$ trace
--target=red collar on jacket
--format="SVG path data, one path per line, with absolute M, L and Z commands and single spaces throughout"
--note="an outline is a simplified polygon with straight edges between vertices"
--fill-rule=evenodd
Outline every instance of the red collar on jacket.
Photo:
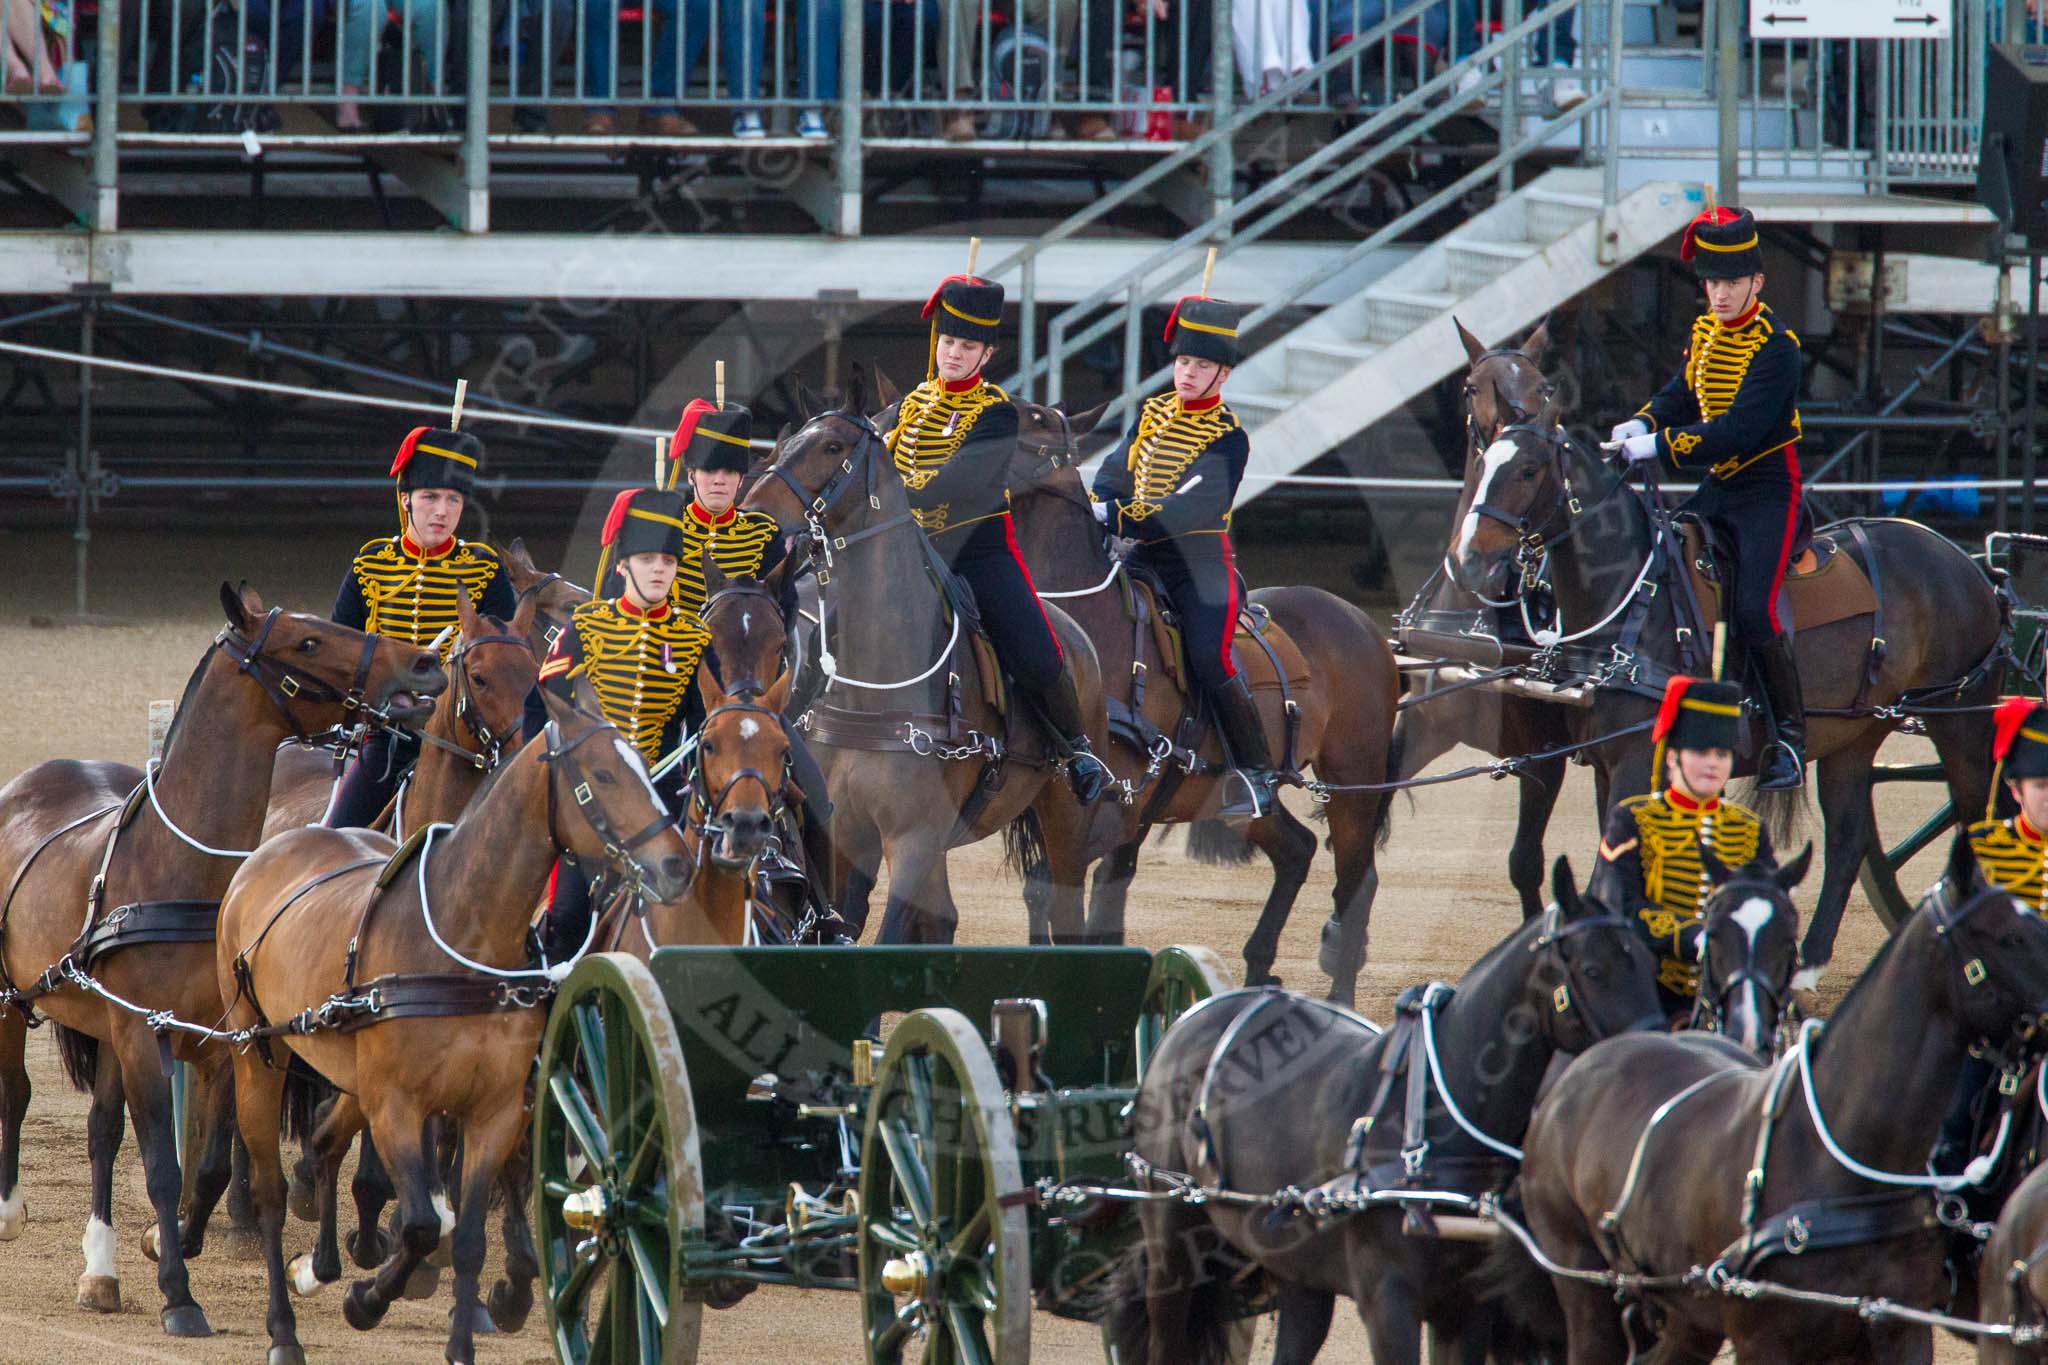
M 1757 319 L 1764 307 L 1761 298 L 1753 301 L 1750 307 L 1734 321 L 1722 322 L 1716 316 L 1716 322 L 1723 330 L 1738 331 L 1746 327 Z
M 431 551 L 423 550 L 417 542 L 413 539 L 408 531 L 401 534 L 401 546 L 405 554 L 416 559 L 436 559 L 444 557 L 454 550 L 457 540 L 452 536 L 439 547 Z
M 724 513 L 714 517 L 703 510 L 695 499 L 692 499 L 686 510 L 692 519 L 702 525 L 713 526 L 728 524 L 735 519 L 737 512 L 737 504 L 727 508 Z
M 668 617 L 670 610 L 669 602 L 665 600 L 654 607 L 644 611 L 634 605 L 626 595 L 622 594 L 616 601 L 622 615 L 632 619 L 644 619 L 650 621 L 661 621 Z
M 969 392 L 984 383 L 982 372 L 978 371 L 964 379 L 955 381 L 941 378 L 936 381 L 942 393 L 959 394 Z
M 1667 788 L 1665 799 L 1676 808 L 1688 812 L 1702 812 L 1711 813 L 1719 808 L 1720 798 L 1710 798 L 1703 801 L 1693 797 L 1680 790 L 1675 784 Z
M 1222 401 L 1222 395 L 1220 391 L 1205 398 L 1190 402 L 1185 400 L 1180 401 L 1181 410 L 1185 412 L 1200 412 L 1212 409 L 1219 405 Z
M 2048 837 L 2035 829 L 2023 814 L 2017 814 L 2014 818 L 2014 824 L 2015 832 L 2023 839 L 2032 843 L 2042 843 Z

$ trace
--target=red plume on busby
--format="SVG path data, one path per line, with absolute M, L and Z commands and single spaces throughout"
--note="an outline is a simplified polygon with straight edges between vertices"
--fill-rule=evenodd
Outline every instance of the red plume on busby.
M 608 513 L 601 532 L 600 541 L 602 546 L 608 547 L 613 544 L 625 519 L 627 511 L 635 496 L 643 490 L 630 487 L 618 493 Z
M 752 461 L 750 410 L 740 404 L 728 403 L 722 407 L 703 399 L 694 399 L 685 407 L 670 447 L 671 458 L 681 462 L 680 467 L 692 470 L 729 470 L 744 475 L 750 470 Z M 665 486 L 673 488 L 678 475 L 672 470 Z
M 1737 684 L 1675 675 L 1668 680 L 1653 727 L 1653 783 L 1664 783 L 1664 754 L 1670 749 L 1736 749 L 1740 738 L 1742 694 Z
M 2036 698 L 2019 696 L 2003 699 L 1994 713 L 1992 748 L 1994 767 L 1987 818 L 1994 816 L 2002 781 L 2034 777 L 2048 777 L 2048 706 Z

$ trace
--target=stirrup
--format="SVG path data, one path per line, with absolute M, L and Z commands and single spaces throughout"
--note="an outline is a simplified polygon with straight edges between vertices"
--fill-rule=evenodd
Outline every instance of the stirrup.
M 1759 759 L 1757 789 L 1761 791 L 1782 791 L 1797 790 L 1805 786 L 1805 765 L 1802 755 L 1788 742 L 1782 739 L 1775 739 L 1768 744 Z M 1782 752 L 1792 765 L 1793 776 L 1790 781 L 1767 781 L 1766 776 L 1772 758 Z
M 1259 819 L 1268 814 L 1277 798 L 1277 773 L 1269 769 L 1252 769 L 1233 767 L 1226 770 L 1221 779 L 1222 800 L 1218 812 L 1218 818 L 1230 822 L 1244 822 Z
M 807 880 L 803 869 L 787 858 L 778 850 L 771 847 L 762 852 L 757 863 L 757 869 L 763 881 L 770 885 L 781 884 L 804 884 Z

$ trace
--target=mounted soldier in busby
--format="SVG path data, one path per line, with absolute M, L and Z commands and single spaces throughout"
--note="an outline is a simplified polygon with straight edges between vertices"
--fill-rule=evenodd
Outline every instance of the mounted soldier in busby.
M 331 616 L 334 622 L 372 634 L 438 649 L 445 662 L 454 648 L 458 625 L 458 595 L 467 595 L 477 611 L 509 621 L 516 613 L 517 598 L 495 552 L 487 545 L 461 540 L 454 534 L 481 469 L 485 446 L 475 435 L 457 430 L 420 427 L 406 435 L 390 468 L 400 513 L 399 533 L 369 541 L 358 551 L 341 585 Z M 384 810 L 418 753 L 417 741 L 388 729 L 379 729 L 369 737 L 344 779 L 326 823 L 332 828 L 367 827 Z
M 1232 509 L 1249 457 L 1249 438 L 1222 395 L 1222 387 L 1241 357 L 1237 328 L 1243 307 L 1204 296 L 1181 298 L 1168 317 L 1164 334 L 1173 358 L 1173 389 L 1145 400 L 1120 449 L 1105 458 L 1094 478 L 1095 513 L 1113 535 L 1136 541 L 1125 562 L 1151 575 L 1162 586 L 1180 620 L 1189 668 L 1215 713 L 1239 782 L 1230 784 L 1221 815 L 1227 819 L 1258 818 L 1273 802 L 1277 777 L 1256 702 L 1233 657 L 1232 642 L 1242 598 L 1229 535 Z
M 681 610 L 672 599 L 684 543 L 686 508 L 680 492 L 647 487 L 624 490 L 616 497 L 602 530 L 597 582 L 615 584 L 615 595 L 596 599 L 575 609 L 570 625 L 541 667 L 538 684 L 527 705 L 527 729 L 538 734 L 547 717 L 541 688 L 573 703 L 579 684 L 589 685 L 604 719 L 614 725 L 649 767 L 681 747 L 691 686 L 710 637 L 694 613 Z M 588 875 L 567 856 L 557 866 L 550 907 L 541 936 L 550 960 L 561 961 L 577 951 L 588 932 L 591 914 Z M 679 778 L 673 773 L 656 787 L 675 813 Z
M 1743 692 L 1734 684 L 1679 675 L 1669 679 L 1652 731 L 1655 792 L 1618 801 L 1607 815 L 1598 855 L 1600 867 L 1588 889 L 1617 911 L 1637 919 L 1658 957 L 1658 987 L 1668 1016 L 1690 1009 L 1699 990 L 1698 939 L 1709 901 L 1723 877 L 1755 860 L 1774 861 L 1770 840 L 1756 813 L 1724 796 L 1740 737 Z
M 1092 751 L 1071 671 L 1018 550 L 1003 475 L 1018 436 L 1018 414 L 1005 393 L 982 375 L 1000 334 L 1004 295 L 1002 285 L 970 275 L 944 279 L 922 310 L 930 325 L 927 378 L 899 401 L 895 423 L 882 439 L 908 490 L 913 515 L 942 561 L 970 585 L 996 655 L 1065 762 L 1070 786 L 1083 802 L 1098 799 L 1110 773 Z
M 1760 297 L 1765 277 L 1756 223 L 1748 210 L 1725 207 L 1707 208 L 1684 230 L 1679 259 L 1692 265 L 1705 292 L 1709 309 L 1694 321 L 1683 367 L 1636 415 L 1612 428 L 1611 439 L 1630 463 L 1657 461 L 1674 472 L 1699 477 L 1698 489 L 1681 508 L 1709 525 L 1732 554 L 1733 585 L 1726 612 L 1757 683 L 1771 738 L 1759 751 L 1758 784 L 1761 790 L 1790 790 L 1804 784 L 1805 710 L 1791 638 L 1779 615 L 1779 596 L 1800 519 L 1802 487 L 1797 447 L 1801 432 L 1796 403 L 1803 365 L 1798 337 L 1780 324 Z

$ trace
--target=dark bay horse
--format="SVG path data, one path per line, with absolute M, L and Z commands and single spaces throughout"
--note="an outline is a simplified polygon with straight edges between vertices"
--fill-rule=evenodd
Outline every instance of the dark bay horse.
M 1792 984 L 1798 965 L 1798 912 L 1790 894 L 1808 873 L 1811 845 L 1783 867 L 1758 859 L 1732 871 L 1717 867 L 1711 850 L 1703 850 L 1709 871 L 1719 883 L 1708 903 L 1698 939 L 1699 979 L 1690 1025 L 1715 1031 L 1764 1060 L 1773 1055 L 1784 1024 L 1791 1022 Z
M 452 822 L 519 734 L 525 697 L 536 679 L 539 662 L 530 645 L 539 602 L 534 596 L 523 599 L 509 624 L 476 613 L 466 594 L 458 594 L 459 635 L 448 665 L 452 684 L 418 732 L 423 736 L 419 760 L 403 782 L 384 828 L 402 841 L 408 830 L 437 822 Z M 278 751 L 262 838 L 266 840 L 288 830 L 322 822 L 337 778 L 330 751 L 290 743 Z
M 1021 438 L 1007 480 L 1018 542 L 1039 590 L 1067 612 L 1094 645 L 1108 689 L 1123 709 L 1139 711 L 1158 734 L 1173 737 L 1191 700 L 1176 683 L 1152 630 L 1138 626 L 1128 578 L 1114 574 L 1105 532 L 1093 517 L 1074 442 L 1091 431 L 1102 409 L 1069 419 L 1058 409 L 1019 402 Z M 1317 587 L 1261 587 L 1249 596 L 1250 607 L 1281 627 L 1307 664 L 1307 685 L 1292 689 L 1284 710 L 1279 692 L 1260 688 L 1270 747 L 1333 786 L 1377 784 L 1390 775 L 1389 745 L 1401 682 L 1382 632 L 1365 612 Z M 1213 822 L 1221 776 L 1207 770 L 1184 775 L 1120 726 L 1094 745 L 1131 799 L 1117 800 L 1116 789 L 1091 811 L 1049 785 L 1034 806 L 1044 837 L 1049 900 L 1046 916 L 1055 940 L 1078 938 L 1084 872 L 1099 856 L 1084 941 L 1122 942 L 1125 900 L 1143 840 L 1155 825 L 1208 821 L 1197 844 L 1213 850 L 1245 846 Z M 1327 821 L 1336 866 L 1335 911 L 1349 930 L 1330 997 L 1350 1004 L 1364 953 L 1376 847 L 1385 830 L 1391 793 L 1338 790 L 1316 809 Z M 1315 856 L 1317 837 L 1277 802 L 1268 814 L 1248 824 L 1242 838 L 1269 857 L 1275 882 L 1244 952 L 1249 984 L 1269 982 L 1281 931 Z M 1223 760 L 1212 726 L 1198 752 L 1212 766 Z M 1259 653 L 1254 645 L 1240 645 L 1240 657 Z
M 820 578 L 832 679 L 803 722 L 830 787 L 840 888 L 880 850 L 891 875 L 882 941 L 952 942 L 958 917 L 944 866 L 947 849 L 984 838 L 1008 826 L 1048 781 L 1062 781 L 1038 727 L 1011 707 L 1008 719 L 988 703 L 982 656 L 934 582 L 928 543 L 911 516 L 906 489 L 869 417 L 865 375 L 858 366 L 845 408 L 813 417 L 780 443 L 775 462 L 751 487 L 745 504 L 774 514 L 787 532 L 809 530 L 825 558 Z M 1068 660 L 1091 735 L 1104 727 L 1100 671 L 1088 640 L 1063 613 L 1048 609 L 1048 618 Z M 865 919 L 865 894 L 841 908 L 854 933 Z
M 1468 688 L 1432 696 L 1440 680 L 1432 673 L 1409 673 L 1406 698 L 1394 730 L 1392 779 L 1409 780 L 1459 743 L 1502 757 L 1543 753 L 1582 737 L 1584 716 L 1571 707 L 1488 689 Z M 1461 396 L 1466 410 L 1463 463 L 1467 480 L 1503 427 L 1527 420 L 1541 410 L 1556 388 L 1540 369 L 1550 344 L 1547 322 L 1538 326 L 1520 345 L 1488 348 L 1453 319 L 1470 361 Z M 1508 877 L 1520 896 L 1525 918 L 1543 910 L 1544 835 L 1565 779 L 1567 759 L 1556 756 L 1517 770 L 1518 811 L 1515 836 L 1508 853 Z M 1404 627 L 1412 634 L 1477 619 L 1502 636 L 1522 634 L 1511 600 L 1486 601 L 1461 587 L 1444 560 L 1432 574 L 1405 615 Z M 1420 634 L 1408 646 L 1425 657 L 1437 657 Z
M 124 1103 L 130 1110 L 159 1234 L 163 1326 L 172 1336 L 205 1336 L 212 1330 L 190 1291 L 185 1259 L 199 1253 L 197 1239 L 181 1244 L 178 1223 L 181 1179 L 172 1130 L 167 1057 L 196 1062 L 195 1109 L 215 1115 L 196 1200 L 208 1208 L 228 1182 L 224 1050 L 185 1032 L 154 1033 L 143 1017 L 60 979 L 48 994 L 35 985 L 60 961 L 82 958 L 103 988 L 138 1007 L 196 1024 L 213 1024 L 223 1010 L 211 968 L 213 911 L 240 859 L 261 832 L 277 746 L 286 739 L 356 720 L 364 707 L 390 719 L 445 687 L 445 676 L 434 653 L 265 606 L 252 590 L 221 586 L 227 621 L 188 682 L 159 767 L 145 789 L 143 771 L 118 763 L 57 760 L 32 767 L 0 791 L 0 990 L 22 989 L 53 1022 L 72 1081 L 94 1093 L 87 1126 L 93 1190 L 80 1305 L 115 1312 L 120 1302 L 111 1225 L 114 1157 L 119 1147 Z M 0 996 L 0 1235 L 18 1232 L 24 1215 L 17 1163 L 30 1089 L 23 1062 L 29 1000 Z M 83 926 L 153 920 L 179 940 L 112 944 L 103 958 L 76 950 Z M 170 903 L 168 912 L 123 909 Z
M 1416 1192 L 1420 1214 L 1392 1201 L 1325 1221 L 1224 1204 L 1139 1203 L 1142 1238 L 1125 1257 L 1107 1334 L 1129 1365 L 1169 1365 L 1221 1358 L 1228 1286 L 1258 1271 L 1277 1286 L 1281 1317 L 1275 1365 L 1302 1365 L 1315 1358 L 1329 1330 L 1337 1296 L 1352 1297 L 1365 1324 L 1375 1365 L 1419 1365 L 1424 1323 L 1437 1340 L 1430 1359 L 1484 1363 L 1507 1329 L 1498 1311 L 1480 1303 L 1471 1278 L 1486 1259 L 1483 1245 L 1431 1235 L 1429 1192 L 1475 1196 L 1504 1187 L 1514 1174 L 1522 1133 L 1553 1055 L 1581 1050 L 1626 1029 L 1661 1025 L 1652 957 L 1631 923 L 1578 896 L 1562 858 L 1557 861 L 1553 910 L 1519 927 L 1469 969 L 1455 991 L 1439 982 L 1404 994 L 1398 1026 L 1385 1032 L 1327 1004 L 1269 989 L 1216 996 L 1180 1018 L 1153 1056 L 1133 1109 L 1134 1151 L 1152 1166 L 1192 1176 L 1198 1184 L 1257 1194 L 1293 1188 L 1351 1190 L 1359 1170 L 1366 1190 Z
M 1887 646 L 1871 679 L 1872 620 L 1861 616 L 1797 632 L 1797 651 L 1811 723 L 1809 746 L 1825 829 L 1823 882 L 1803 947 L 1803 971 L 1816 975 L 1830 959 L 1847 897 L 1859 870 L 1878 843 L 1872 803 L 1872 764 L 1878 748 L 1903 722 L 1880 709 L 1915 689 L 1949 686 L 1922 720 L 1937 749 L 1955 810 L 1982 810 L 1989 784 L 1989 713 L 1972 709 L 1996 696 L 2003 670 L 1995 665 L 2005 623 L 1997 591 L 1965 552 L 1916 522 L 1864 519 L 1836 539 L 1879 589 Z M 1649 572 L 1654 549 L 1668 567 L 1677 554 L 1658 542 L 1647 502 L 1617 470 L 1558 426 L 1554 401 L 1531 423 L 1507 427 L 1467 478 L 1447 555 L 1462 586 L 1496 598 L 1539 553 L 1545 556 L 1559 617 L 1560 644 L 1588 667 L 1612 668 L 1617 647 L 1631 658 L 1598 687 L 1587 723 L 1595 736 L 1644 727 L 1588 751 L 1609 802 L 1644 791 L 1653 780 L 1647 723 L 1656 712 L 1663 675 L 1677 667 L 1675 632 L 1681 584 Z M 1802 806 L 1800 794 L 1766 794 L 1758 803 L 1767 819 L 1781 825 Z M 1751 771 L 1754 754 L 1738 754 L 1738 771 Z M 1829 711 L 1854 710 L 1860 697 L 1865 714 L 1831 715 Z
M 2048 923 L 1982 880 L 1964 838 L 1952 847 L 1948 876 L 1883 947 L 1816 1039 L 1813 1021 L 1776 1065 L 1760 1069 L 1751 1055 L 1702 1034 L 1646 1034 L 1608 1040 L 1579 1057 L 1553 1084 L 1531 1118 L 1521 1179 L 1528 1226 L 1547 1256 L 1568 1267 L 1670 1276 L 1719 1262 L 1743 1277 L 1932 1307 L 1945 1301 L 1944 1243 L 1923 1173 L 1963 1060 L 1978 1045 L 2017 1071 L 2041 1044 L 2035 1023 L 2048 1007 Z M 1928 1362 L 1933 1358 L 1929 1328 L 1779 1300 L 1660 1288 L 1633 1297 L 1632 1317 L 1663 1338 L 1659 1361 L 1705 1365 L 1728 1340 L 1745 1365 L 1815 1361 Z M 1634 1359 L 1615 1290 L 1556 1276 L 1574 1365 Z
M 335 1168 L 359 1122 L 366 1121 L 399 1195 L 399 1242 L 375 1276 L 350 1287 L 343 1314 L 358 1330 L 373 1327 L 442 1235 L 437 1151 L 426 1139 L 429 1119 L 440 1115 L 460 1126 L 461 1166 L 452 1244 L 455 1306 L 445 1358 L 469 1365 L 491 1189 L 527 1128 L 526 1088 L 544 1020 L 545 977 L 526 966 L 529 925 L 555 860 L 564 852 L 620 869 L 661 897 L 678 893 L 688 873 L 683 838 L 651 784 L 646 767 L 614 727 L 548 695 L 549 725 L 492 776 L 454 827 L 433 827 L 405 861 L 393 865 L 394 841 L 368 830 L 299 829 L 266 843 L 236 874 L 221 907 L 215 974 L 230 1031 L 292 1020 L 338 996 L 380 1002 L 348 1026 L 278 1032 L 234 1056 L 237 1120 L 251 1154 L 252 1180 L 269 1272 L 270 1365 L 302 1365 L 282 1248 L 286 1193 L 278 1149 L 288 1050 L 354 1099 L 334 1109 L 309 1140 L 320 1163 L 321 1236 L 306 1269 L 318 1283 L 341 1275 L 335 1220 Z M 521 1202 L 508 1244 L 507 1277 L 492 1301 L 529 1303 L 537 1265 Z

